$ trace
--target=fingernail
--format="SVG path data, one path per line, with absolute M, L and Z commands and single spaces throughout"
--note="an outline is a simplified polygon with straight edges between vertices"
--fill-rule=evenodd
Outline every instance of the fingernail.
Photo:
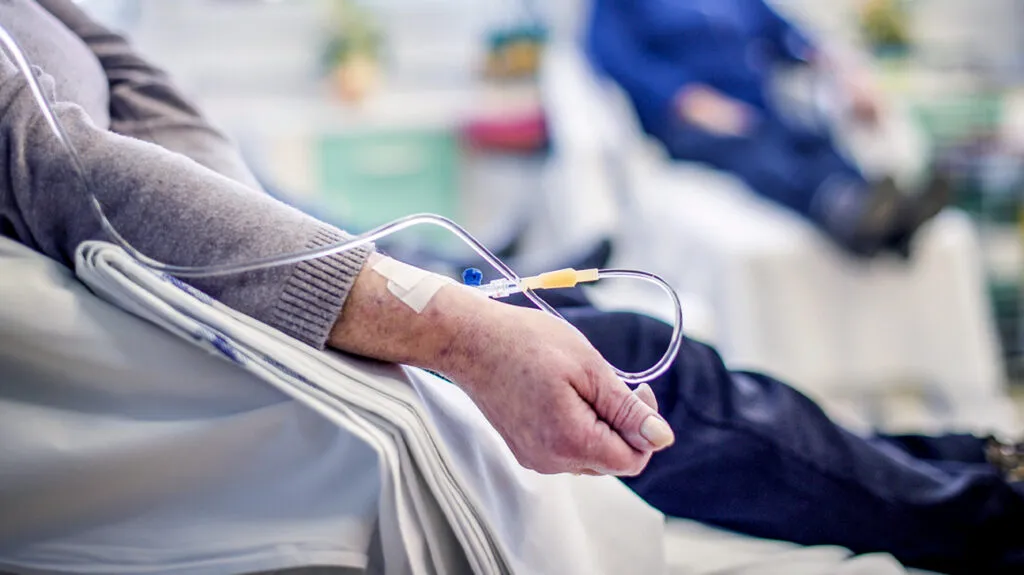
M 655 415 L 649 415 L 642 424 L 640 431 L 641 435 L 657 449 L 661 449 L 670 445 L 674 442 L 674 433 L 668 424 L 662 419 Z

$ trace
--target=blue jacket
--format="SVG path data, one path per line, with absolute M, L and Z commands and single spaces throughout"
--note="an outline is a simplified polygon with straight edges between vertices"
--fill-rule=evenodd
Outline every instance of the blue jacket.
M 779 61 L 803 61 L 812 47 L 803 35 L 762 0 L 594 0 L 587 40 L 587 52 L 597 68 L 611 77 L 630 95 L 645 129 L 656 136 L 665 128 L 672 112 L 672 102 L 677 92 L 688 83 L 703 83 L 764 110 L 767 79 L 773 64 Z

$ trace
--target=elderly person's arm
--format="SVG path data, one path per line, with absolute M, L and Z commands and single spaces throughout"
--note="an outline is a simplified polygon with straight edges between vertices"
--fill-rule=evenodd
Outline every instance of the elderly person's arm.
M 251 188 L 259 188 L 257 181 L 243 161 L 236 147 L 204 118 L 197 106 L 182 94 L 166 72 L 139 55 L 125 37 L 96 22 L 71 0 L 36 0 L 39 4 L 82 40 L 101 65 L 109 87 L 110 131 L 156 144 L 165 149 L 185 155 L 200 164 Z
M 443 287 L 423 313 L 417 313 L 389 293 L 385 279 L 365 266 L 371 251 L 360 250 L 301 264 L 227 277 L 193 280 L 193 284 L 233 307 L 318 348 L 326 344 L 366 356 L 424 367 L 450 376 L 478 403 L 523 464 L 542 471 L 637 473 L 653 451 L 671 441 L 671 431 L 611 371 L 592 347 L 573 329 L 538 312 L 512 307 L 478 297 L 457 286 Z M 322 245 L 347 237 L 343 232 L 277 202 L 244 183 L 245 175 L 228 177 L 209 168 L 225 169 L 214 160 L 196 161 L 166 148 L 158 135 L 150 134 L 160 145 L 112 132 L 99 125 L 67 94 L 54 92 L 54 80 L 43 72 L 39 75 L 57 112 L 83 158 L 90 183 L 116 228 L 143 253 L 164 262 L 192 265 L 240 261 Z M 70 266 L 75 248 L 84 240 L 105 238 L 65 154 L 48 129 L 23 79 L 7 56 L 0 59 L 0 152 L 5 167 L 0 185 L 0 231 Z M 177 115 L 188 105 L 171 104 L 169 124 L 190 137 L 212 134 L 196 114 Z M 160 97 L 153 98 L 144 123 L 160 127 Z M 0 17 L 34 18 L 31 10 L 12 11 Z M 115 124 L 118 98 L 110 100 Z

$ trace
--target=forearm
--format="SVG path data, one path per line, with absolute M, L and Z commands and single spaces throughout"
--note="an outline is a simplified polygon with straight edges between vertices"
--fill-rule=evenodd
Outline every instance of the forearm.
M 257 189 L 259 185 L 234 145 L 202 115 L 162 69 L 143 58 L 125 38 L 91 19 L 80 7 L 70 0 L 37 0 L 40 5 L 59 20 L 85 43 L 101 64 L 109 85 L 111 131 L 157 144 L 163 148 L 185 155 L 202 165 L 245 185 Z
M 362 356 L 420 367 L 451 376 L 462 374 L 476 353 L 471 342 L 481 342 L 484 334 L 480 333 L 500 311 L 502 304 L 473 293 L 467 288 L 455 285 L 446 285 L 437 292 L 423 311 L 418 313 L 394 296 L 387 288 L 387 279 L 371 268 L 383 255 L 373 254 L 357 278 L 338 321 L 332 329 L 328 343 L 332 347 Z

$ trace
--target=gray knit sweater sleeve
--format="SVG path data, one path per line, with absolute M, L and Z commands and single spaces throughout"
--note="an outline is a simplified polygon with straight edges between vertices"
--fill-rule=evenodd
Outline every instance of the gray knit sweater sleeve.
M 206 167 L 253 188 L 259 188 L 257 181 L 245 164 L 233 143 L 211 125 L 198 110 L 179 90 L 164 71 L 140 56 L 124 37 L 93 20 L 72 0 L 37 0 L 38 4 L 55 17 L 87 46 L 101 66 L 108 88 L 110 131 L 157 144 L 166 149 L 185 155 Z
M 252 186 L 252 179 L 226 141 L 203 121 L 159 73 L 134 56 L 119 52 L 110 36 L 92 43 L 110 76 L 110 127 L 121 127 L 130 137 L 108 130 L 102 112 L 90 113 L 76 97 L 74 73 L 99 67 L 93 62 L 54 64 L 56 78 L 45 67 L 38 74 L 65 127 L 81 153 L 93 189 L 116 228 L 140 251 L 163 262 L 191 265 L 234 262 L 332 243 L 349 236 L 274 200 Z M 105 238 L 63 150 L 49 131 L 24 81 L 7 56 L 0 58 L 0 191 L 0 232 L 70 265 L 79 242 Z M 192 280 L 192 284 L 223 302 L 313 346 L 322 347 L 369 252 L 361 250 L 301 264 L 222 278 Z M 73 46 L 52 45 L 67 31 L 53 29 L 61 24 L 33 2 L 14 0 L 0 5 L 0 22 L 9 27 L 36 62 L 53 61 L 52 53 L 79 55 Z M 54 9 L 57 17 L 76 16 Z

